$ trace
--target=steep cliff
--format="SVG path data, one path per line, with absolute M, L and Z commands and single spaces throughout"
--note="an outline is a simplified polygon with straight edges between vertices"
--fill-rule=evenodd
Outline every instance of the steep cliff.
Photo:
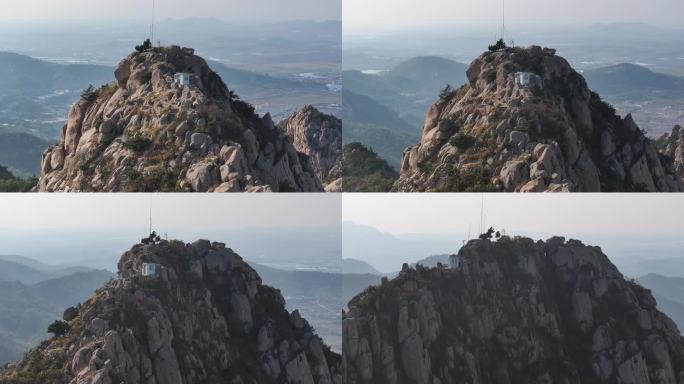
M 588 88 L 584 78 L 552 50 L 534 46 L 527 48 L 508 48 L 483 54 L 472 62 L 467 71 L 468 83 L 457 90 L 445 89 L 427 113 L 420 143 L 406 149 L 402 160 L 401 175 L 394 188 L 400 191 L 628 191 L 683 191 L 684 181 L 672 171 L 671 163 L 657 152 L 655 144 L 645 136 L 629 115 L 624 118 L 617 116 L 614 109 Z
M 269 115 L 259 117 L 252 106 L 238 98 L 192 49 L 173 46 L 132 53 L 119 64 L 115 72 L 116 82 L 85 93 L 70 109 L 61 142 L 43 153 L 39 191 L 317 191 L 323 190 L 306 156 L 298 152 L 274 124 Z M 181 74 L 187 74 L 181 85 Z
M 656 141 L 659 152 L 663 155 L 668 157 L 673 162 L 674 170 L 680 177 L 684 178 L 684 131 L 681 126 L 678 125 L 674 127 L 672 131 L 663 135 Z
M 118 264 L 119 276 L 99 290 L 83 304 L 65 311 L 64 318 L 69 324 L 69 332 L 46 341 L 26 355 L 24 359 L 0 376 L 0 383 L 69 383 L 73 384 L 142 383 L 152 384 L 229 383 L 341 383 L 341 359 L 326 346 L 297 311 L 287 313 L 280 291 L 262 284 L 258 274 L 236 254 L 222 244 L 201 240 L 191 244 L 163 240 L 155 244 L 138 244 L 123 255 Z M 142 276 L 143 262 L 156 265 L 156 274 Z
M 315 174 L 325 185 L 334 184 L 336 179 L 331 173 L 335 168 L 340 166 L 342 154 L 342 121 L 335 116 L 324 114 L 311 106 L 307 106 L 276 125 L 291 139 L 296 150 L 309 156 Z
M 504 237 L 495 242 L 488 240 L 471 240 L 455 256 L 461 265 L 453 268 L 404 268 L 397 278 L 368 289 L 350 301 L 348 311 L 343 316 L 345 383 L 493 383 L 682 383 L 684 379 L 684 342 L 674 322 L 656 309 L 656 302 L 650 292 L 632 281 L 626 280 L 598 247 L 587 246 L 578 241 L 553 238 L 546 242 Z

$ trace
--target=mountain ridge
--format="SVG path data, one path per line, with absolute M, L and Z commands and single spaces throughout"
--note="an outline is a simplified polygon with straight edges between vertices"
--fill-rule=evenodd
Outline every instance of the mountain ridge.
M 404 267 L 398 277 L 368 289 L 354 298 L 343 315 L 344 359 L 347 368 L 346 383 L 430 383 L 463 380 L 480 383 L 531 383 L 554 382 L 581 383 L 621 383 L 676 382 L 684 373 L 684 341 L 675 323 L 657 309 L 655 300 L 649 291 L 624 277 L 599 248 L 558 237 L 543 241 L 503 236 L 497 240 L 470 240 L 452 259 L 460 260 L 458 267 L 444 268 Z
M 472 62 L 467 72 L 469 83 L 457 90 L 445 89 L 427 113 L 420 143 L 408 148 L 404 153 L 400 178 L 394 188 L 400 191 L 519 191 L 528 192 L 553 191 L 684 191 L 684 182 L 673 170 L 672 163 L 659 154 L 653 141 L 647 138 L 629 114 L 622 119 L 611 106 L 602 101 L 599 95 L 590 91 L 583 77 L 552 49 L 531 46 L 527 48 L 514 47 L 484 53 Z M 524 84 L 519 76 L 526 75 Z
M 279 291 L 262 284 L 259 275 L 236 254 L 223 244 L 200 240 L 190 244 L 177 241 L 148 240 L 146 244 L 137 244 L 121 256 L 118 276 L 99 290 L 80 306 L 69 309 L 64 316 L 69 325 L 69 331 L 44 342 L 0 377 L 2 383 L 26 383 L 45 380 L 53 383 L 86 382 L 137 382 L 192 383 L 209 382 L 276 383 L 341 383 L 340 357 L 330 351 L 296 310 L 291 313 L 284 309 L 284 300 Z M 154 263 L 157 272 L 149 276 L 142 275 L 143 263 Z
M 42 159 L 38 191 L 160 191 L 173 190 L 196 191 L 321 191 L 322 186 L 313 173 L 308 158 L 298 153 L 274 124 L 269 115 L 259 117 L 251 105 L 239 99 L 192 49 L 170 46 L 132 53 L 121 62 L 115 72 L 116 82 L 96 90 L 88 90 L 70 110 L 68 121 L 63 130 L 62 142 L 46 151 Z M 182 85 L 173 76 L 184 71 L 190 72 L 190 85 Z

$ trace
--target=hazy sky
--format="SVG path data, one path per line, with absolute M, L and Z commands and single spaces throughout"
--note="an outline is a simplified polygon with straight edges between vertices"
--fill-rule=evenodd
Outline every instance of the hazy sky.
M 156 0 L 156 18 L 212 17 L 230 20 L 287 20 L 291 19 L 328 20 L 339 20 L 341 12 L 341 0 L 191 0 Z M 48 20 L 71 19 L 147 19 L 152 13 L 152 0 L 5 0 L 2 4 L 2 12 L 0 12 L 0 20 Z
M 14 229 L 23 230 L 56 228 L 71 230 L 98 231 L 110 229 L 140 229 L 143 234 L 148 222 L 150 204 L 152 208 L 153 226 L 159 233 L 168 232 L 171 237 L 174 230 L 191 230 L 199 232 L 203 229 L 214 231 L 224 229 L 275 229 L 285 227 L 334 227 L 340 225 L 341 197 L 333 194 L 109 194 L 0 194 L 0 229 Z
M 505 228 L 508 234 L 519 232 L 551 233 L 560 235 L 578 233 L 671 233 L 684 232 L 682 221 L 684 214 L 684 194 L 609 194 L 487 194 L 484 198 L 484 209 L 487 227 Z M 343 220 L 371 226 L 392 234 L 413 233 L 466 233 L 470 223 L 472 235 L 477 234 L 482 194 L 397 194 L 385 195 L 363 194 L 346 194 L 343 198 Z
M 502 0 L 480 0 L 476 1 L 460 0 L 344 0 L 343 9 L 343 16 L 345 32 L 360 30 L 376 30 L 432 26 L 483 24 L 499 25 L 501 21 Z M 684 0 L 572 0 L 506 0 L 506 16 L 508 24 L 573 24 L 631 22 L 640 22 L 661 25 L 681 26 L 684 9 Z

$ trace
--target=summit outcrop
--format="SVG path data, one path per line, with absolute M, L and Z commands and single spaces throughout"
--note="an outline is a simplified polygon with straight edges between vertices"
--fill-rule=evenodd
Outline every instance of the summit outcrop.
M 503 236 L 498 240 L 470 240 L 452 259 L 452 266 L 404 268 L 398 277 L 366 290 L 351 300 L 343 317 L 343 361 L 345 368 L 345 383 L 404 383 L 421 384 L 454 383 L 501 384 L 512 383 L 672 383 L 681 383 L 684 378 L 684 341 L 675 323 L 659 310 L 651 292 L 621 274 L 599 247 L 585 245 L 579 241 L 557 237 L 544 241 Z
M 70 110 L 60 143 L 46 150 L 42 160 L 38 191 L 198 191 L 231 192 L 236 191 L 322 191 L 322 186 L 307 156 L 297 151 L 282 131 L 275 126 L 269 114 L 259 117 L 251 105 L 239 99 L 192 49 L 173 46 L 154 48 L 132 53 L 120 62 L 115 71 L 116 81 L 97 89 L 87 89 Z
M 630 115 L 623 118 L 588 87 L 585 79 L 552 49 L 532 46 L 528 48 L 505 48 L 486 52 L 472 62 L 467 71 L 468 83 L 456 90 L 446 88 L 427 113 L 420 142 L 404 151 L 400 177 L 394 188 L 400 191 L 514 191 L 530 192 L 553 191 L 591 192 L 606 191 L 684 191 L 683 179 L 673 171 L 671 160 L 659 153 L 654 141 L 646 137 Z
M 217 383 L 285 383 L 330 384 L 341 383 L 341 358 L 326 345 L 297 310 L 290 312 L 285 309 L 285 301 L 279 290 L 262 284 L 260 277 L 241 257 L 221 243 L 199 240 L 191 244 L 152 238 L 134 246 L 122 256 L 118 264 L 118 275 L 82 304 L 64 311 L 67 332 L 42 343 L 6 372 L 0 374 L 0 383 L 101 384 L 125 383 L 166 384 Z

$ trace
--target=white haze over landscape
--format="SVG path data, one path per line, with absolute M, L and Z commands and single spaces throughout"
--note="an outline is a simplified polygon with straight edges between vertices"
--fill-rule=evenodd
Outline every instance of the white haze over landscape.
M 453 26 L 455 24 L 462 25 L 501 24 L 502 0 L 484 0 L 478 1 L 454 0 L 371 0 L 344 0 L 343 17 L 346 31 L 369 31 L 396 30 L 404 28 Z M 513 24 L 538 24 L 555 25 L 630 22 L 649 23 L 658 25 L 681 26 L 681 16 L 684 12 L 684 2 L 677 0 L 577 0 L 573 1 L 553 0 L 542 1 L 536 0 L 507 0 L 506 4 L 507 20 Z
M 477 238 L 482 203 L 486 229 L 491 226 L 512 235 L 528 236 L 536 239 L 546 239 L 555 235 L 578 239 L 589 245 L 598 245 L 625 274 L 634 277 L 653 272 L 674 276 L 684 276 L 684 229 L 680 220 L 684 215 L 684 194 L 469 194 L 438 194 L 344 195 L 343 200 L 343 257 L 361 259 L 386 273 L 400 269 L 402 262 L 414 262 L 434 254 L 456 253 L 466 238 L 470 227 L 470 238 Z M 359 239 L 368 237 L 369 227 L 385 235 L 371 235 L 380 240 L 372 244 L 360 244 Z M 398 241 L 403 242 L 391 255 L 382 251 L 396 245 Z
M 238 0 L 194 0 L 190 2 L 183 0 L 156 0 L 156 17 L 163 18 L 213 17 L 229 20 L 279 21 L 297 19 L 324 20 L 339 20 L 341 4 L 339 0 L 252 0 L 248 1 Z M 58 0 L 12 0 L 3 2 L 3 9 L 0 15 L 0 20 L 67 20 L 80 19 L 101 20 L 124 19 L 151 19 L 153 0 Z
M 0 255 L 17 255 L 30 257 L 49 264 L 79 265 L 113 270 L 118 257 L 148 233 L 150 206 L 152 210 L 152 226 L 159 234 L 189 242 L 202 238 L 224 242 L 248 260 L 285 269 L 339 270 L 341 200 L 340 196 L 321 194 L 278 194 L 258 195 L 250 194 L 220 195 L 198 194 L 23 194 L 13 195 L 4 194 L 0 203 Z

